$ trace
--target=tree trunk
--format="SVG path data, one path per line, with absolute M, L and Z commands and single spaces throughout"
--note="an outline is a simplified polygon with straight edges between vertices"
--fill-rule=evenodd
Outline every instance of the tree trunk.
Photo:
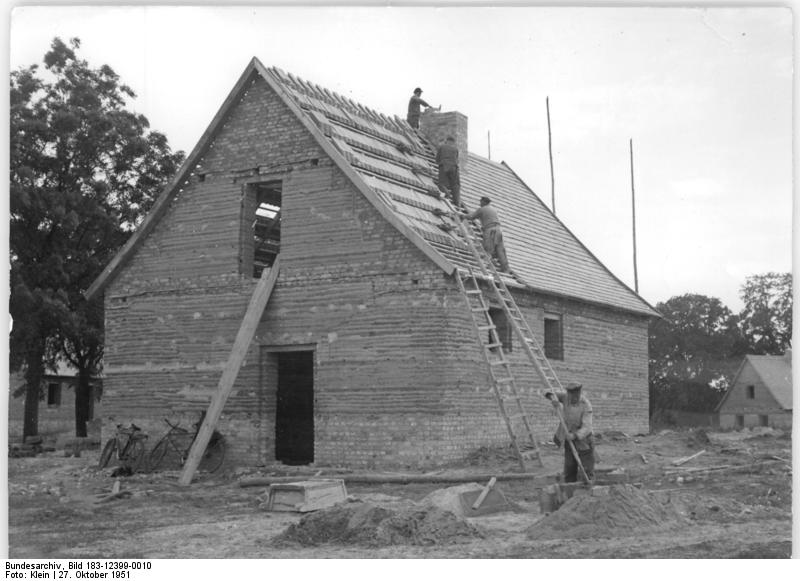
M 75 387 L 75 433 L 76 437 L 87 437 L 87 422 L 92 419 L 92 392 L 90 382 L 91 374 L 89 369 L 82 368 L 78 370 L 78 381 Z
M 25 375 L 26 383 L 26 393 L 24 411 L 23 441 L 29 437 L 38 435 L 38 408 L 41 390 L 42 378 L 44 370 L 43 365 L 44 346 L 41 344 L 35 344 L 28 353 Z

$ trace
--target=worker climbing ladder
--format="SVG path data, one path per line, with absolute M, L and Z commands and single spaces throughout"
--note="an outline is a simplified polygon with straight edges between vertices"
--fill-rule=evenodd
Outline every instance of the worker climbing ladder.
M 523 398 L 503 350 L 497 329 L 491 318 L 488 305 L 475 272 L 471 267 L 457 272 L 457 279 L 462 293 L 466 296 L 472 319 L 492 381 L 492 388 L 511 440 L 513 448 L 522 469 L 526 470 L 526 460 L 535 459 L 542 466 L 541 453 L 533 430 L 531 417 L 524 407 Z M 564 390 L 549 361 L 492 260 L 477 241 L 475 235 L 463 220 L 458 220 L 458 232 L 467 245 L 480 268 L 481 277 L 504 312 L 507 320 L 515 332 L 524 351 L 549 391 L 556 392 Z M 522 428 L 522 436 L 518 435 L 515 426 Z

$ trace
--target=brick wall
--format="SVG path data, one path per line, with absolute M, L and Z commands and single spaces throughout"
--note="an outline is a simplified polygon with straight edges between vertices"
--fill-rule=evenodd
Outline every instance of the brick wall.
M 468 159 L 468 116 L 456 111 L 444 112 L 429 111 L 422 114 L 420 120 L 420 130 L 436 148 L 441 145 L 448 136 L 453 136 L 459 151 L 459 169 L 463 173 L 467 167 Z
M 218 427 L 228 437 L 231 463 L 270 464 L 275 457 L 276 372 L 273 350 L 298 349 L 313 351 L 314 415 L 314 457 L 317 464 L 371 467 L 433 465 L 462 458 L 479 446 L 509 442 L 493 398 L 468 311 L 454 279 L 448 277 L 382 217 L 323 152 L 263 81 L 257 79 L 247 90 L 169 210 L 106 293 L 105 425 L 135 421 L 151 433 L 151 443 L 164 429 L 163 416 L 189 426 L 207 406 L 217 384 L 256 281 L 240 267 L 242 210 L 246 182 L 282 179 L 281 273 Z M 566 359 L 554 365 L 563 380 L 581 379 L 597 411 L 597 426 L 636 432 L 647 429 L 647 320 L 573 302 L 520 295 L 527 318 L 541 338 L 544 311 L 563 313 Z M 530 407 L 537 417 L 537 433 L 547 440 L 555 426 L 532 369 L 517 349 L 511 359 L 519 364 L 519 381 L 531 394 Z

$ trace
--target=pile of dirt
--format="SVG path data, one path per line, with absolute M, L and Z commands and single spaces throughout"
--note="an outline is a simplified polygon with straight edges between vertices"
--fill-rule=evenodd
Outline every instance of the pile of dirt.
M 466 541 L 484 536 L 474 526 L 450 512 L 434 507 L 413 507 L 390 509 L 364 502 L 359 502 L 333 507 L 304 516 L 298 523 L 292 525 L 271 540 L 274 546 L 296 545 L 307 546 L 316 546 L 328 543 L 377 547 L 400 544 L 415 545 L 439 545 Z
M 678 509 L 670 503 L 662 501 L 656 496 L 629 485 L 616 485 L 607 488 L 600 494 L 601 490 L 595 489 L 592 493 L 573 496 L 557 510 L 549 514 L 526 531 L 528 537 L 536 540 L 572 538 L 610 538 L 630 535 L 643 530 L 655 528 L 662 529 L 685 521 Z

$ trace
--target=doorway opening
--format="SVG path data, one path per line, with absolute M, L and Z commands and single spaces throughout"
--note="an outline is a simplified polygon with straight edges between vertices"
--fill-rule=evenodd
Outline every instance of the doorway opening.
M 275 438 L 275 459 L 289 465 L 301 465 L 313 463 L 314 457 L 314 351 L 288 351 L 276 353 L 277 361 L 277 380 Z

